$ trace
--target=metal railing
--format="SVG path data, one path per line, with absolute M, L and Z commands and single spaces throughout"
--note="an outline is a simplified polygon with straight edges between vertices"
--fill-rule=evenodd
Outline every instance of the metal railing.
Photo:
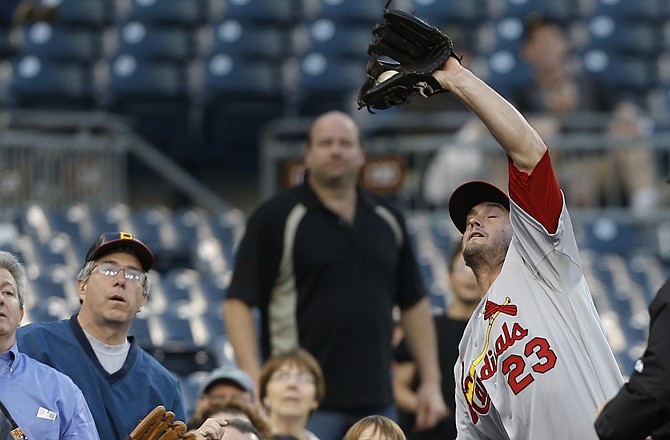
M 61 112 L 11 109 L 0 112 L 0 212 L 0 221 L 11 221 L 26 202 L 38 202 L 48 209 L 57 210 L 76 203 L 85 203 L 93 210 L 107 208 L 118 203 L 127 203 L 129 196 L 128 160 L 138 160 L 163 179 L 166 185 L 170 185 L 190 198 L 193 203 L 214 212 L 230 208 L 223 200 L 161 152 L 135 134 L 122 120 L 104 112 Z
M 577 200 L 569 193 L 566 199 L 572 213 L 578 216 L 600 215 L 604 212 L 619 216 L 634 215 L 628 207 L 627 181 L 630 177 L 621 171 L 622 154 L 637 154 L 644 151 L 650 169 L 637 167 L 631 158 L 629 174 L 653 172 L 655 176 L 654 187 L 658 190 L 660 199 L 650 216 L 669 217 L 668 202 L 664 196 L 670 189 L 665 181 L 670 169 L 670 131 L 666 131 L 667 117 L 646 117 L 640 120 L 640 136 L 615 139 L 604 134 L 605 127 L 612 121 L 611 115 L 596 113 L 578 113 L 562 119 L 562 134 L 545 137 L 545 141 L 550 148 L 554 165 L 563 188 L 570 187 L 575 178 L 583 179 L 587 187 L 598 188 L 599 193 L 595 203 Z M 480 155 L 480 165 L 472 177 L 490 180 L 502 185 L 506 184 L 506 163 L 502 150 L 488 132 L 474 139 L 462 136 L 459 130 L 472 121 L 472 114 L 465 112 L 392 112 L 370 115 L 362 111 L 355 114 L 364 136 L 367 159 L 395 157 L 404 164 L 401 186 L 388 193 L 405 210 L 444 209 L 444 203 L 433 203 L 425 197 L 424 190 L 426 175 L 437 154 L 443 150 L 456 148 L 468 152 L 478 151 Z M 306 133 L 312 119 L 281 119 L 269 126 L 262 137 L 259 183 L 262 198 L 267 198 L 286 185 L 294 182 L 304 152 Z M 451 169 L 459 166 L 458 161 Z

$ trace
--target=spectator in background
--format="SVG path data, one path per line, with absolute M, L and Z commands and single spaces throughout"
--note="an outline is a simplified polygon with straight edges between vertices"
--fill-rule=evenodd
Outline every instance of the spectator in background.
M 154 263 L 154 255 L 146 245 L 127 232 L 103 233 L 87 252 L 84 265 L 78 275 L 77 286 L 81 304 L 80 312 L 67 320 L 31 324 L 21 328 L 17 336 L 20 349 L 30 356 L 67 374 L 81 389 L 91 409 L 101 440 L 116 440 L 125 438 L 145 415 L 158 405 L 163 405 L 174 412 L 177 420 L 186 420 L 184 401 L 178 380 L 153 357 L 138 346 L 134 338 L 128 334 L 134 318 L 146 302 L 150 288 L 148 273 Z
M 441 421 L 434 428 L 423 430 L 416 430 L 414 421 L 416 405 L 416 388 L 419 382 L 415 365 L 402 342 L 399 347 L 397 361 L 394 367 L 393 387 L 397 405 L 401 411 L 401 426 L 409 440 L 452 440 L 456 438 L 455 409 L 455 401 L 454 397 L 456 388 L 454 374 L 454 367 L 458 358 L 458 346 L 468 321 L 482 296 L 472 269 L 465 264 L 460 243 L 455 243 L 448 262 L 448 273 L 451 292 L 450 302 L 444 314 L 436 315 L 434 318 L 438 341 L 439 358 L 442 377 L 442 393 L 451 412 L 449 417 Z
M 579 112 L 611 113 L 612 118 L 605 130 L 607 138 L 614 141 L 643 136 L 643 117 L 641 109 L 630 99 L 618 95 L 617 91 L 606 87 L 597 77 L 583 73 L 573 55 L 570 41 L 561 24 L 537 14 L 527 16 L 521 55 L 530 67 L 533 81 L 525 83 L 522 88 L 515 90 L 509 98 L 521 112 L 527 115 L 529 121 L 543 138 L 566 132 L 570 128 L 564 124 L 569 115 Z M 653 153 L 650 147 L 637 144 L 614 149 L 609 154 L 585 152 L 571 160 L 564 155 L 564 160 L 557 159 L 558 176 L 572 205 L 585 207 L 602 206 L 608 203 L 605 187 L 614 175 L 618 175 L 623 193 L 628 205 L 636 214 L 645 214 L 657 205 L 659 197 L 657 186 L 659 180 Z M 615 163 L 616 169 L 608 169 L 606 165 L 608 160 Z
M 204 398 L 192 417 L 188 420 L 187 427 L 190 431 L 195 431 L 204 424 L 206 420 L 210 418 L 230 420 L 236 418 L 248 421 L 251 423 L 260 431 L 264 438 L 269 439 L 272 433 L 269 421 L 257 405 L 251 403 L 246 395 L 242 394 L 228 395 L 224 397 L 210 397 Z
M 92 415 L 81 391 L 69 377 L 48 366 L 34 360 L 19 351 L 16 342 L 16 332 L 24 315 L 24 307 L 27 279 L 24 267 L 13 254 L 0 250 L 0 408 L 4 421 L 0 422 L 1 429 L 15 439 L 33 439 L 46 440 L 69 439 L 98 439 Z
M 260 396 L 263 405 L 270 419 L 272 434 L 271 438 L 275 440 L 319 440 L 316 436 L 306 428 L 310 416 L 317 409 L 325 394 L 326 386 L 322 371 L 316 359 L 308 352 L 302 349 L 297 349 L 286 353 L 277 355 L 267 360 L 262 369 L 260 377 Z
M 401 308 L 401 323 L 422 378 L 418 393 L 417 425 L 429 428 L 446 415 L 446 406 L 439 391 L 440 378 L 434 329 L 429 302 L 402 214 L 380 198 L 360 188 L 358 182 L 365 159 L 360 130 L 346 113 L 332 111 L 319 116 L 310 127 L 304 159 L 307 170 L 303 184 L 288 190 L 263 204 L 251 217 L 237 252 L 234 273 L 223 306 L 226 330 L 234 349 L 238 365 L 257 380 L 260 366 L 256 323 L 252 308 L 257 306 L 261 312 L 262 352 L 265 357 L 303 347 L 315 357 L 323 370 L 328 390 L 319 408 L 311 417 L 308 427 L 323 440 L 339 440 L 352 423 L 371 412 L 396 418 L 390 376 L 392 358 L 393 306 Z
M 350 427 L 342 440 L 406 440 L 405 434 L 399 425 L 392 420 L 383 416 L 376 415 L 372 415 L 363 418 Z
M 39 21 L 53 21 L 57 16 L 58 11 L 56 6 L 52 6 L 42 5 L 37 2 L 28 0 L 2 0 L 0 3 L 0 31 L 9 31 L 12 27 L 22 25 L 27 23 Z
M 652 433 L 653 440 L 670 439 L 670 368 L 670 281 L 666 281 L 665 285 L 660 288 L 649 308 L 650 320 L 648 344 L 643 356 L 638 360 L 628 382 L 622 387 L 617 395 L 605 405 L 603 410 L 598 415 L 595 426 L 601 440 L 643 440 Z
M 253 381 L 247 373 L 240 369 L 232 365 L 223 365 L 212 370 L 202 385 L 202 389 L 196 403 L 196 411 L 200 405 L 209 399 L 227 399 L 234 396 L 241 396 L 250 403 L 254 404 L 256 400 L 256 393 Z

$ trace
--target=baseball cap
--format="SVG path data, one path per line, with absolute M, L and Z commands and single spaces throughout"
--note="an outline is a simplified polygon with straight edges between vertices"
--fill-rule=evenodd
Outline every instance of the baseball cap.
M 90 248 L 86 255 L 86 262 L 98 259 L 103 256 L 119 250 L 130 250 L 140 261 L 143 271 L 148 272 L 156 261 L 152 252 L 144 243 L 134 237 L 133 234 L 126 232 L 105 232 L 99 236 L 95 243 Z
M 232 365 L 225 365 L 216 368 L 211 371 L 209 375 L 203 383 L 202 389 L 200 394 L 202 395 L 208 392 L 211 387 L 217 383 L 222 382 L 227 382 L 235 385 L 254 396 L 255 392 L 255 386 L 250 376 L 242 370 Z
M 495 186 L 487 182 L 481 181 L 470 181 L 459 186 L 452 194 L 449 201 L 449 212 L 453 223 L 461 233 L 464 233 L 467 225 L 466 220 L 468 213 L 477 205 L 484 202 L 492 202 L 500 204 L 509 210 L 510 206 L 509 197 L 501 190 Z

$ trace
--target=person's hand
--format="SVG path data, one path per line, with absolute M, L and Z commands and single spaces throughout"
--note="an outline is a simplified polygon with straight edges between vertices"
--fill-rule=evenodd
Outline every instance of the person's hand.
M 449 416 L 451 412 L 444 402 L 440 389 L 439 384 L 422 383 L 417 392 L 417 405 L 415 422 L 417 430 L 423 430 L 432 428 L 443 419 Z
M 195 432 L 197 440 L 218 440 L 222 439 L 225 431 L 224 427 L 227 423 L 225 419 L 221 418 L 208 418 Z

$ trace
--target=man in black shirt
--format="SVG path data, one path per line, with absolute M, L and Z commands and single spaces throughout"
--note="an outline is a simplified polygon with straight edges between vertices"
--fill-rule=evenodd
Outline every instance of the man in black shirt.
M 341 112 L 328 112 L 317 118 L 311 127 L 305 152 L 306 177 L 304 183 L 280 194 L 263 204 L 251 217 L 237 254 L 234 274 L 224 302 L 224 321 L 239 365 L 257 381 L 259 376 L 258 342 L 252 307 L 258 307 L 261 314 L 261 345 L 264 358 L 301 347 L 317 358 L 326 378 L 326 396 L 307 427 L 322 440 L 340 440 L 351 424 L 372 413 L 395 417 L 390 378 L 392 357 L 391 336 L 393 328 L 392 308 L 397 305 L 403 314 L 401 320 L 411 350 L 421 375 L 417 423 L 421 426 L 432 426 L 448 412 L 441 395 L 435 333 L 430 313 L 430 306 L 401 213 L 377 197 L 357 186 L 365 158 L 359 129 L 349 116 Z

